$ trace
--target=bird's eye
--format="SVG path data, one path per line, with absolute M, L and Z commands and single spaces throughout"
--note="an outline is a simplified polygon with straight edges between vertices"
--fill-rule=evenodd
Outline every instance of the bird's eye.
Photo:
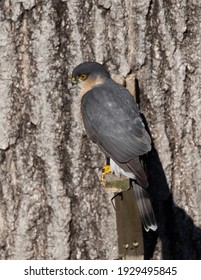
M 79 75 L 79 78 L 84 81 L 85 80 L 87 79 L 88 75 L 84 74 L 80 74 L 82 75 Z

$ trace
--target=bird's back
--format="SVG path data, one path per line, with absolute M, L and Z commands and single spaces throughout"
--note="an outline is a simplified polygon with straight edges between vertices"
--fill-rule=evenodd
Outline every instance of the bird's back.
M 144 127 L 144 125 L 140 117 L 136 102 L 129 92 L 123 87 L 109 78 L 104 84 L 95 87 L 83 96 L 81 102 L 81 108 L 84 124 L 90 138 L 100 146 L 111 157 L 120 162 L 126 162 L 140 155 L 147 153 L 151 147 L 150 145 L 151 141 L 149 136 Z

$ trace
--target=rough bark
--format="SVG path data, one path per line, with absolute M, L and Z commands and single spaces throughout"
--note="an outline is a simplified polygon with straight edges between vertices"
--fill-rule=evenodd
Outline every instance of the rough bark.
M 155 158 L 159 157 L 158 164 L 165 175 L 163 179 L 172 191 L 173 197 L 159 195 L 155 204 L 156 210 L 162 210 L 158 216 L 160 227 L 158 234 L 144 236 L 148 247 L 147 259 L 152 256 L 157 235 L 161 237 L 154 254 L 154 258 L 168 258 L 201 259 L 200 235 L 201 215 L 200 201 L 201 197 L 201 155 L 201 129 L 199 123 L 201 116 L 201 30 L 200 26 L 201 6 L 198 0 L 183 1 L 135 0 L 89 0 L 81 1 L 77 0 L 27 1 L 1 0 L 0 5 L 0 177 L 0 259 L 111 259 L 117 257 L 117 239 L 115 215 L 109 196 L 101 189 L 99 177 L 104 158 L 94 145 L 87 138 L 79 121 L 78 94 L 70 85 L 71 70 L 78 64 L 87 60 L 95 60 L 106 65 L 111 72 L 125 77 L 131 73 L 136 75 L 136 83 L 139 87 L 141 110 L 145 116 L 155 144 Z

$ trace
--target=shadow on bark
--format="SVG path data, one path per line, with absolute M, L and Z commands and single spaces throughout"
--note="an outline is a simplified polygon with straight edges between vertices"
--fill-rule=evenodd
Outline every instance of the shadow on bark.
M 155 232 L 152 231 L 148 232 L 144 232 L 144 259 L 151 259 L 153 256 L 158 237 L 161 239 L 162 258 L 165 259 L 197 260 L 201 259 L 201 229 L 194 225 L 193 220 L 188 216 L 184 210 L 176 206 L 172 194 L 169 189 L 165 174 L 159 157 L 157 151 L 152 142 L 152 149 L 143 159 L 149 181 L 149 192 L 153 200 L 153 205 L 155 212 L 158 225 L 158 230 Z M 145 117 L 141 114 L 147 130 L 150 133 Z
M 149 186 L 148 190 L 153 200 L 153 205 L 158 225 L 158 228 L 156 232 L 150 231 L 146 233 L 145 229 L 143 233 L 144 237 L 144 259 L 152 259 L 156 246 L 158 238 L 159 237 L 161 244 L 161 251 L 162 259 L 167 260 L 175 259 L 176 260 L 201 260 L 201 229 L 195 225 L 191 218 L 183 209 L 178 207 L 174 202 L 173 196 L 169 189 L 166 177 L 157 151 L 152 140 L 152 150 L 146 155 L 142 159 L 145 165 L 146 170 L 149 182 Z M 137 78 L 135 84 L 136 96 L 136 100 L 140 107 L 140 91 Z M 146 129 L 152 138 L 145 116 L 142 113 L 141 116 L 145 125 Z

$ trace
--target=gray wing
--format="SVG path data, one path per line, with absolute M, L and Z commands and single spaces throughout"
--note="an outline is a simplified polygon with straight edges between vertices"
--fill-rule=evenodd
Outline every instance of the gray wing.
M 131 95 L 125 88 L 109 79 L 106 83 L 89 91 L 82 97 L 81 104 L 81 110 L 84 124 L 87 132 L 92 141 L 97 143 L 102 150 L 109 156 L 118 162 L 127 162 L 133 158 L 146 153 L 151 149 L 151 141 L 149 136 L 144 127 L 142 120 L 139 115 L 138 109 L 134 99 Z

